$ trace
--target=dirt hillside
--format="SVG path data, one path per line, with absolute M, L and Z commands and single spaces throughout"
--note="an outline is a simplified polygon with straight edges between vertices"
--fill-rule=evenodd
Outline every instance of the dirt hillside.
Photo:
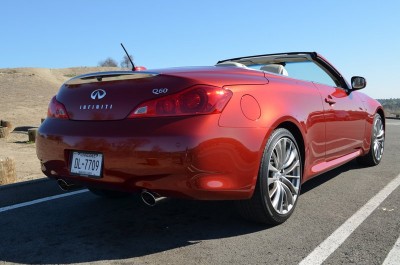
M 101 71 L 121 70 L 118 68 L 92 67 L 78 67 L 76 68 L 55 69 L 35 68 L 22 68 L 0 69 L 0 120 L 12 122 L 12 131 L 7 138 L 0 138 L 0 158 L 9 157 L 15 159 L 17 176 L 17 182 L 44 177 L 40 170 L 40 166 L 35 151 L 35 143 L 28 143 L 28 138 L 27 129 L 40 126 L 41 118 L 45 118 L 47 113 L 47 107 L 50 100 L 57 92 L 62 83 L 74 76 L 86 73 Z

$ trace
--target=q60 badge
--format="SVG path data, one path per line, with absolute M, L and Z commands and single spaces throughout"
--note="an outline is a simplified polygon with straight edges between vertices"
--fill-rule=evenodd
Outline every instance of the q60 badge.
M 152 93 L 156 95 L 163 94 L 167 93 L 168 92 L 168 88 L 156 88 L 152 90 Z

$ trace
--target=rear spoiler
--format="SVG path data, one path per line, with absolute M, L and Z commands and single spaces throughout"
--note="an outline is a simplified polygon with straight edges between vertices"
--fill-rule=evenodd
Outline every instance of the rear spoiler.
M 105 82 L 112 81 L 125 80 L 145 78 L 153 77 L 158 75 L 158 73 L 141 71 L 136 72 L 128 71 L 110 71 L 108 72 L 99 72 L 86 74 L 77 76 L 65 82 L 65 85 L 74 85 L 90 83 L 99 82 Z

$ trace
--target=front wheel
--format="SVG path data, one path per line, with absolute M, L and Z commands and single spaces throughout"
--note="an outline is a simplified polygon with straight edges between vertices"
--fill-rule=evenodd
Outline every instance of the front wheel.
M 379 114 L 375 114 L 373 122 L 373 124 L 370 143 L 371 143 L 370 149 L 368 153 L 367 154 L 363 156 L 358 158 L 357 161 L 361 164 L 367 166 L 374 166 L 379 164 L 382 158 L 384 150 L 385 134 L 382 118 Z
M 295 138 L 288 130 L 281 128 L 274 131 L 270 137 L 267 143 L 260 166 L 258 178 L 255 190 L 252 199 L 238 202 L 239 211 L 242 216 L 253 221 L 275 225 L 283 223 L 290 217 L 294 210 L 299 196 L 302 176 L 302 160 L 299 148 Z

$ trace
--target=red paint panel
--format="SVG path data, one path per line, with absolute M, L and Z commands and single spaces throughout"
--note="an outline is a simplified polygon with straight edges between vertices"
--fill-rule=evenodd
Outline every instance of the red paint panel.
M 193 117 L 177 118 L 164 118 L 160 120 L 149 119 L 113 121 L 94 121 L 90 123 L 55 119 L 46 119 L 39 130 L 37 141 L 37 153 L 45 168 L 44 173 L 51 178 L 64 178 L 81 185 L 111 188 L 126 191 L 137 191 L 143 189 L 150 189 L 158 192 L 163 195 L 207 199 L 205 195 L 207 190 L 213 191 L 212 198 L 226 198 L 226 192 L 231 191 L 229 197 L 233 199 L 237 198 L 235 193 L 242 198 L 251 196 L 253 185 L 258 173 L 258 151 L 261 147 L 264 135 L 256 130 L 252 134 L 250 139 L 247 134 L 237 135 L 230 128 L 222 128 L 218 126 L 218 115 L 202 115 Z M 74 176 L 69 173 L 69 154 L 73 150 L 102 152 L 104 159 L 103 179 L 96 179 Z M 219 188 L 217 184 L 219 180 L 222 184 Z

